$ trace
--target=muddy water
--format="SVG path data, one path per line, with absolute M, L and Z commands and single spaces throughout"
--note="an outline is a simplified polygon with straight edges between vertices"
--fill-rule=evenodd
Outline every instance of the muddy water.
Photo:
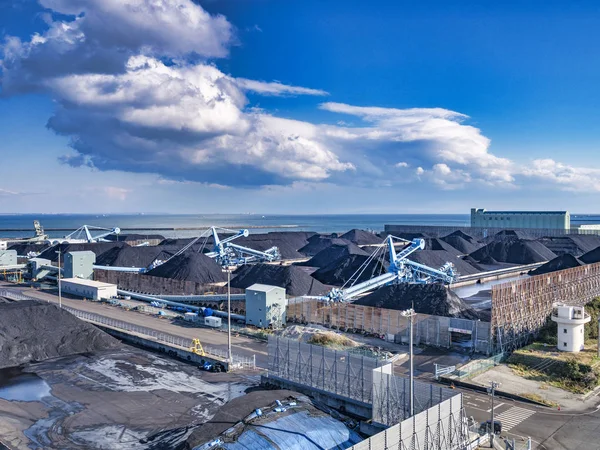
M 19 368 L 0 369 L 0 398 L 9 401 L 19 401 L 28 402 L 39 401 L 43 398 L 51 395 L 51 388 L 44 380 L 35 374 L 23 372 Z

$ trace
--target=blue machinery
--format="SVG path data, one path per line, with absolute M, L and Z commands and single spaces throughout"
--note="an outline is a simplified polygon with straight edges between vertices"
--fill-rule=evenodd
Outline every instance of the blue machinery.
M 435 269 L 408 259 L 408 255 L 425 248 L 425 239 L 414 239 L 410 241 L 389 235 L 378 247 L 341 288 L 335 288 L 330 291 L 326 299 L 339 302 L 352 300 L 365 293 L 391 283 L 403 283 L 424 284 L 438 282 L 449 284 L 455 281 L 458 277 L 451 262 L 447 262 L 440 269 Z M 387 272 L 363 282 L 355 284 L 356 282 L 371 263 L 377 260 L 382 250 L 387 247 L 389 259 L 389 266 Z M 396 254 L 395 242 L 408 243 L 406 247 Z
M 86 243 L 107 242 L 111 242 L 104 238 L 110 235 L 119 235 L 121 230 L 117 227 L 111 229 L 86 225 L 83 226 L 74 231 L 63 238 L 52 238 L 47 241 L 49 244 L 54 245 L 64 243 Z M 92 231 L 101 231 L 101 233 L 94 236 L 92 235 Z M 36 232 L 37 234 L 37 227 Z

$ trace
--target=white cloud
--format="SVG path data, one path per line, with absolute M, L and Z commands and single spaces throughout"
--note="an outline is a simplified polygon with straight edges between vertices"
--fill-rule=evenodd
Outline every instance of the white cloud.
M 127 200 L 127 195 L 132 191 L 129 189 L 112 186 L 107 186 L 103 188 L 104 193 L 106 194 L 108 198 L 123 201 Z
M 250 91 L 265 95 L 279 96 L 286 95 L 301 95 L 324 96 L 330 95 L 329 93 L 323 90 L 287 85 L 277 82 L 266 82 L 246 79 L 244 78 L 237 78 L 235 80 L 239 87 L 247 91 Z
M 400 168 L 408 168 L 409 166 L 410 165 L 406 162 L 399 162 L 395 164 L 395 167 Z
M 524 177 L 532 178 L 542 183 L 557 185 L 565 190 L 587 192 L 591 191 L 600 192 L 600 169 L 594 168 L 587 168 L 570 166 L 550 159 L 537 159 L 522 168 L 521 173 Z

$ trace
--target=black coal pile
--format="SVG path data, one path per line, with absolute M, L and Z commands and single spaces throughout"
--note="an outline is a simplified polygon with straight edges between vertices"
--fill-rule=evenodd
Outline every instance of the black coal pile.
M 557 256 L 540 242 L 532 240 L 513 238 L 509 239 L 501 238 L 491 242 L 480 249 L 470 254 L 472 258 L 482 264 L 489 264 L 490 260 L 502 263 L 520 264 L 521 265 L 549 261 L 553 259 Z
M 494 235 L 491 239 L 534 239 L 534 237 L 532 234 L 522 230 L 502 230 Z
M 285 266 L 266 264 L 245 265 L 235 271 L 235 275 L 231 282 L 231 286 L 235 288 L 245 289 L 256 283 L 271 285 L 285 288 L 287 295 L 291 296 L 314 295 L 321 295 L 326 293 L 329 289 L 319 281 L 310 276 L 309 272 L 304 268 L 296 266 Z
M 352 243 L 342 244 L 334 244 L 326 248 L 318 253 L 309 260 L 299 264 L 312 267 L 317 267 L 322 268 L 334 263 L 338 260 L 353 255 L 367 256 L 369 254 L 356 245 Z
M 0 368 L 12 367 L 35 361 L 42 361 L 47 359 L 77 354 L 101 351 L 118 347 L 120 345 L 118 341 L 95 327 L 79 319 L 65 310 L 46 302 L 28 300 L 13 302 L 9 301 L 5 302 L 0 301 Z
M 50 246 L 47 244 L 20 243 L 17 243 L 8 247 L 9 250 L 16 250 L 18 255 L 23 256 L 27 256 L 27 254 L 31 252 L 34 253 L 41 253 Z
M 600 246 L 586 253 L 580 257 L 578 259 L 586 264 L 590 264 L 600 262 Z
M 136 247 L 124 246 L 122 247 L 115 247 L 101 254 L 96 261 L 96 265 L 119 267 L 136 267 L 143 268 L 147 267 L 156 260 L 160 260 L 165 261 L 179 251 L 179 247 L 167 246 L 154 246 Z
M 139 234 L 132 233 L 128 234 L 110 235 L 105 237 L 106 240 L 112 241 L 127 242 L 149 240 L 159 240 L 161 241 L 165 239 L 165 237 L 161 235 L 155 234 Z
M 308 239 L 308 244 L 303 247 L 299 249 L 299 252 L 305 255 L 310 256 L 314 256 L 321 251 L 333 245 L 347 245 L 351 242 L 344 239 L 338 238 L 324 237 L 319 235 L 315 235 Z
M 383 238 L 374 233 L 368 231 L 357 229 L 353 229 L 340 236 L 343 239 L 345 239 L 357 245 L 367 245 L 380 244 L 383 240 Z
M 384 286 L 353 303 L 357 304 L 388 309 L 403 310 L 414 308 L 417 313 L 469 319 L 475 320 L 479 318 L 477 312 L 451 291 L 441 284 L 414 284 L 401 283 Z
M 118 247 L 128 246 L 128 244 L 121 242 L 99 242 L 97 243 L 68 243 L 58 244 L 48 248 L 39 255 L 39 258 L 47 259 L 54 262 L 58 260 L 58 255 L 56 251 L 60 250 L 62 258 L 66 252 L 81 251 L 91 251 L 95 253 L 96 257 L 113 248 Z
M 455 266 L 455 271 L 462 275 L 468 275 L 480 272 L 480 270 L 462 259 L 458 258 L 456 254 L 443 250 L 421 250 L 415 252 L 408 256 L 408 259 L 435 269 L 440 269 L 446 262 L 450 262 Z
M 371 259 L 365 268 L 361 268 L 370 257 L 367 255 L 352 254 L 341 257 L 330 264 L 312 273 L 312 277 L 325 284 L 339 286 L 343 285 L 350 280 L 353 282 L 362 282 L 386 272 L 388 264 L 378 259 Z
M 227 280 L 227 276 L 222 270 L 221 266 L 212 259 L 202 253 L 192 252 L 188 252 L 174 257 L 167 262 L 147 272 L 147 275 L 186 281 L 190 281 L 202 284 L 209 284 L 222 282 Z
M 479 249 L 483 245 L 471 236 L 459 230 L 458 230 L 440 239 L 445 242 L 457 250 L 462 254 L 469 254 Z
M 425 238 L 425 250 L 434 251 L 443 251 L 447 252 L 456 256 L 463 254 L 463 253 L 452 246 L 443 240 L 438 238 Z
M 600 236 L 592 235 L 573 235 L 571 236 L 545 237 L 539 240 L 543 244 L 557 255 L 570 254 L 576 257 L 579 257 L 591 251 L 600 246 Z
M 536 269 L 529 272 L 530 275 L 540 275 L 550 273 L 556 271 L 577 267 L 581 266 L 585 264 L 577 259 L 575 256 L 569 254 L 565 254 L 556 257 L 550 261 Z
M 308 244 L 311 237 L 316 234 L 312 232 L 271 232 L 269 233 L 262 233 L 250 234 L 248 237 L 236 239 L 233 243 L 257 250 L 264 251 L 274 246 L 278 248 L 280 254 L 283 259 L 298 259 L 306 256 L 298 251 Z

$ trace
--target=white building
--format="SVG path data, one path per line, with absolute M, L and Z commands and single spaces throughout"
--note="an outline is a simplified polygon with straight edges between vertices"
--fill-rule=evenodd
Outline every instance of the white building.
M 261 284 L 254 284 L 247 288 L 245 293 L 246 299 L 246 324 L 250 324 L 262 328 L 266 328 L 270 326 L 277 328 L 285 324 L 286 320 L 286 307 L 287 305 L 286 292 L 284 288 Z
M 3 240 L 0 240 L 0 250 L 6 250 L 7 248 L 7 241 Z
M 590 321 L 591 317 L 585 312 L 583 307 L 573 306 L 569 306 L 562 304 L 556 304 L 553 309 L 551 320 L 557 323 L 558 328 L 557 333 L 557 347 L 559 351 L 578 352 L 584 349 L 585 336 L 584 329 L 584 325 Z
M 558 229 L 567 231 L 571 229 L 570 220 L 570 215 L 568 211 L 488 211 L 485 209 L 471 208 L 471 227 L 486 228 L 519 229 L 525 228 L 540 229 Z
M 85 279 L 73 278 L 64 278 L 60 280 L 62 292 L 76 296 L 96 300 L 113 298 L 117 296 L 117 285 Z

